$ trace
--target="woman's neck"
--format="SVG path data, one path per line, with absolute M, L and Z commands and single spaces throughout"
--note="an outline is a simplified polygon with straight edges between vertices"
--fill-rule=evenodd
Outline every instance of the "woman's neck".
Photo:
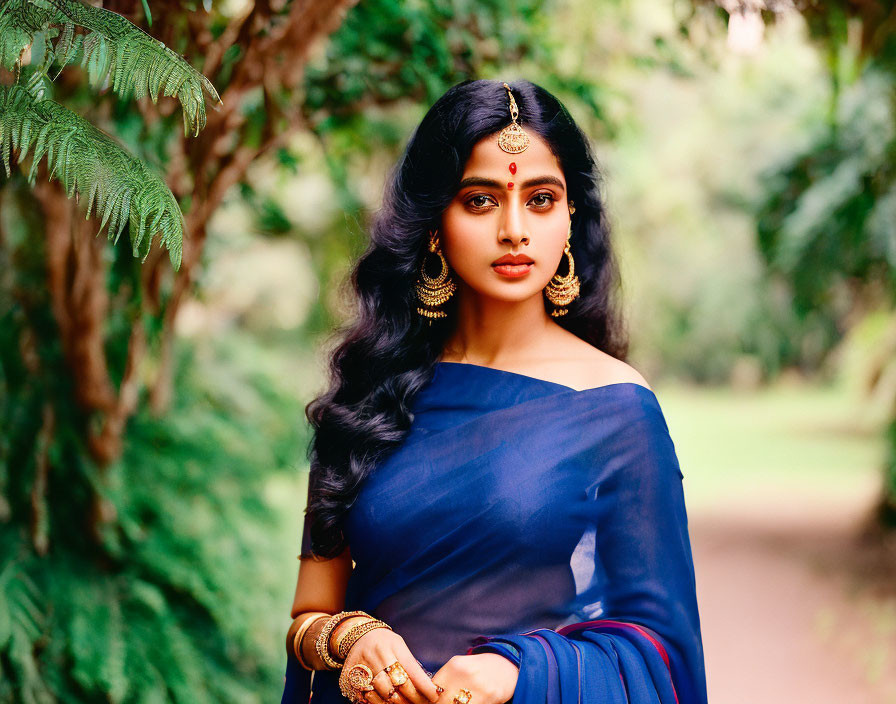
M 446 342 L 441 359 L 445 361 L 459 361 L 490 365 L 532 357 L 538 357 L 548 353 L 558 327 L 545 310 L 540 296 L 524 301 L 485 300 L 469 297 L 459 299 L 458 321 L 454 331 Z

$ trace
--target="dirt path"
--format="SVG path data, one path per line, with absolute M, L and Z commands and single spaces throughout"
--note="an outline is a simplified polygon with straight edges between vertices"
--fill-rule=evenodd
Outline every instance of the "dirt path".
M 800 497 L 800 504 L 786 503 L 779 492 L 757 497 L 717 511 L 692 511 L 689 521 L 701 614 L 710 704 L 896 704 L 896 556 L 892 549 L 887 557 L 879 546 L 862 548 L 854 538 L 865 507 L 871 504 L 871 487 L 858 487 L 850 496 Z

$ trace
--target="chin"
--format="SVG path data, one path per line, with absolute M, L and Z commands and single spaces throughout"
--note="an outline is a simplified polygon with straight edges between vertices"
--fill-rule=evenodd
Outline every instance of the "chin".
M 521 303 L 540 293 L 540 289 L 535 289 L 528 285 L 524 287 L 516 285 L 512 282 L 508 282 L 492 288 L 485 294 L 494 299 L 509 303 Z

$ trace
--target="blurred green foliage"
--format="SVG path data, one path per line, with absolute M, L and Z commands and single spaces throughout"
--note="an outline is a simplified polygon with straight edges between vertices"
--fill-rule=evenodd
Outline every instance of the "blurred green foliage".
M 58 372 L 64 365 L 41 266 L 43 241 L 27 236 L 36 212 L 12 212 L 8 200 L 4 209 L 6 238 L 0 251 L 0 427 L 0 702 L 96 701 L 262 701 L 273 697 L 282 676 L 281 616 L 276 607 L 288 602 L 291 587 L 269 565 L 288 564 L 295 522 L 286 507 L 270 498 L 269 485 L 279 477 L 293 483 L 305 460 L 306 428 L 301 422 L 305 398 L 282 379 L 290 376 L 233 334 L 205 351 L 186 343 L 180 346 L 175 403 L 163 417 L 153 416 L 144 400 L 129 424 L 124 454 L 112 464 L 100 467 L 85 452 L 82 432 L 86 422 L 65 375 Z M 127 290 L 141 267 L 124 248 L 114 248 L 109 291 Z M 110 346 L 109 365 L 117 377 L 123 373 L 124 351 Z M 108 320 L 111 329 L 130 326 L 126 318 Z
M 758 244 L 772 274 L 787 282 L 793 294 L 791 303 L 805 331 L 814 332 L 824 352 L 831 350 L 857 319 L 857 312 L 896 307 L 896 23 L 896 4 L 890 0 L 859 4 L 836 2 L 803 8 L 810 35 L 826 53 L 833 90 L 827 122 L 815 125 L 810 143 L 792 153 L 768 174 L 765 198 L 758 210 Z M 893 397 L 885 474 L 885 489 L 879 510 L 882 521 L 896 528 L 896 398 Z M 896 342 L 891 341 L 869 376 L 883 379 L 885 368 L 896 356 Z

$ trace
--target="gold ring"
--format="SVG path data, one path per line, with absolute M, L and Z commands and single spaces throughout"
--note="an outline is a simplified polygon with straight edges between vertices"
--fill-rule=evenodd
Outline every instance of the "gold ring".
M 384 671 L 388 674 L 393 685 L 397 686 L 401 686 L 409 680 L 408 674 L 401 664 L 397 661 L 384 668 Z
M 354 699 L 358 701 L 366 701 L 365 693 L 375 689 L 372 684 L 373 676 L 372 670 L 366 665 L 361 663 L 357 663 L 347 670 L 343 670 L 343 677 L 340 678 L 340 685 L 344 685 L 343 694 L 346 695 L 348 690 L 355 695 Z
M 454 704 L 469 704 L 472 697 L 472 694 L 469 689 L 462 688 L 457 695 L 456 694 L 453 700 Z

